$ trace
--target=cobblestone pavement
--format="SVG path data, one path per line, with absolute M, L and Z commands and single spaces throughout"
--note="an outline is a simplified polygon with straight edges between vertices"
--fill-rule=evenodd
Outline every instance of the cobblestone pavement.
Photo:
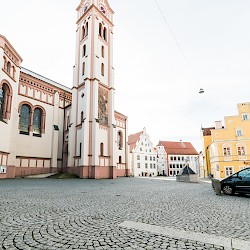
M 122 228 L 117 225 L 125 221 L 135 221 L 160 226 L 164 226 L 196 232 L 202 232 L 214 235 L 250 240 L 250 198 L 244 197 L 215 196 L 210 184 L 205 183 L 195 184 L 190 184 L 148 179 L 123 178 L 115 180 L 82 180 L 78 179 L 66 180 L 41 179 L 37 180 L 20 179 L 14 180 L 0 180 L 0 249 L 51 249 L 151 249 L 223 249 L 223 247 L 182 239 L 181 234 L 178 240 L 157 234 L 152 234 L 148 232 Z

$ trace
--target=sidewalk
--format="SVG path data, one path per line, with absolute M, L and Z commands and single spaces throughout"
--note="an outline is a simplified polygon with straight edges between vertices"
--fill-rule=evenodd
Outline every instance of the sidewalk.
M 134 178 L 151 179 L 156 180 L 171 181 L 176 181 L 176 177 L 159 176 L 158 176 L 156 177 L 136 177 Z M 211 183 L 211 179 L 209 178 L 199 178 L 199 181 L 202 182 L 207 183 Z

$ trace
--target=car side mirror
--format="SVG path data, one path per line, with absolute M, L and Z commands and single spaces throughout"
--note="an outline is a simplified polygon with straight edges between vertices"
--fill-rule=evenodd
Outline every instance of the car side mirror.
M 237 175 L 237 177 L 241 180 L 242 180 L 242 176 Z

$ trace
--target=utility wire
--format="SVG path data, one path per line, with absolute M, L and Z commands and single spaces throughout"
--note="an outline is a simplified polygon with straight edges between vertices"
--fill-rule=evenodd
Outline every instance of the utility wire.
M 182 48 L 180 45 L 180 44 L 177 39 L 174 32 L 169 23 L 163 12 L 158 3 L 157 0 L 154 0 L 155 3 L 165 22 L 165 23 L 170 31 L 171 34 L 174 40 L 182 55 L 193 76 L 193 77 L 197 83 L 198 85 L 199 83 L 199 81 L 197 77 L 192 69 L 192 68 Z

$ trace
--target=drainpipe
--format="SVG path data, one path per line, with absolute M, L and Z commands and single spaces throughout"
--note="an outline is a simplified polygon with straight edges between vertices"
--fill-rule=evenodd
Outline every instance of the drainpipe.
M 128 145 L 127 138 L 127 119 L 125 119 L 126 128 L 125 131 L 125 151 L 126 165 L 126 173 L 127 177 L 129 177 L 128 174 L 128 157 L 127 152 L 128 154 L 127 149 Z
M 64 98 L 63 107 L 64 111 L 63 120 L 63 137 L 62 152 L 62 165 L 61 172 L 64 172 L 64 152 L 65 140 L 64 136 L 65 138 L 65 116 L 66 112 L 65 107 L 65 91 L 64 93 Z M 65 169 L 66 171 L 66 166 Z

